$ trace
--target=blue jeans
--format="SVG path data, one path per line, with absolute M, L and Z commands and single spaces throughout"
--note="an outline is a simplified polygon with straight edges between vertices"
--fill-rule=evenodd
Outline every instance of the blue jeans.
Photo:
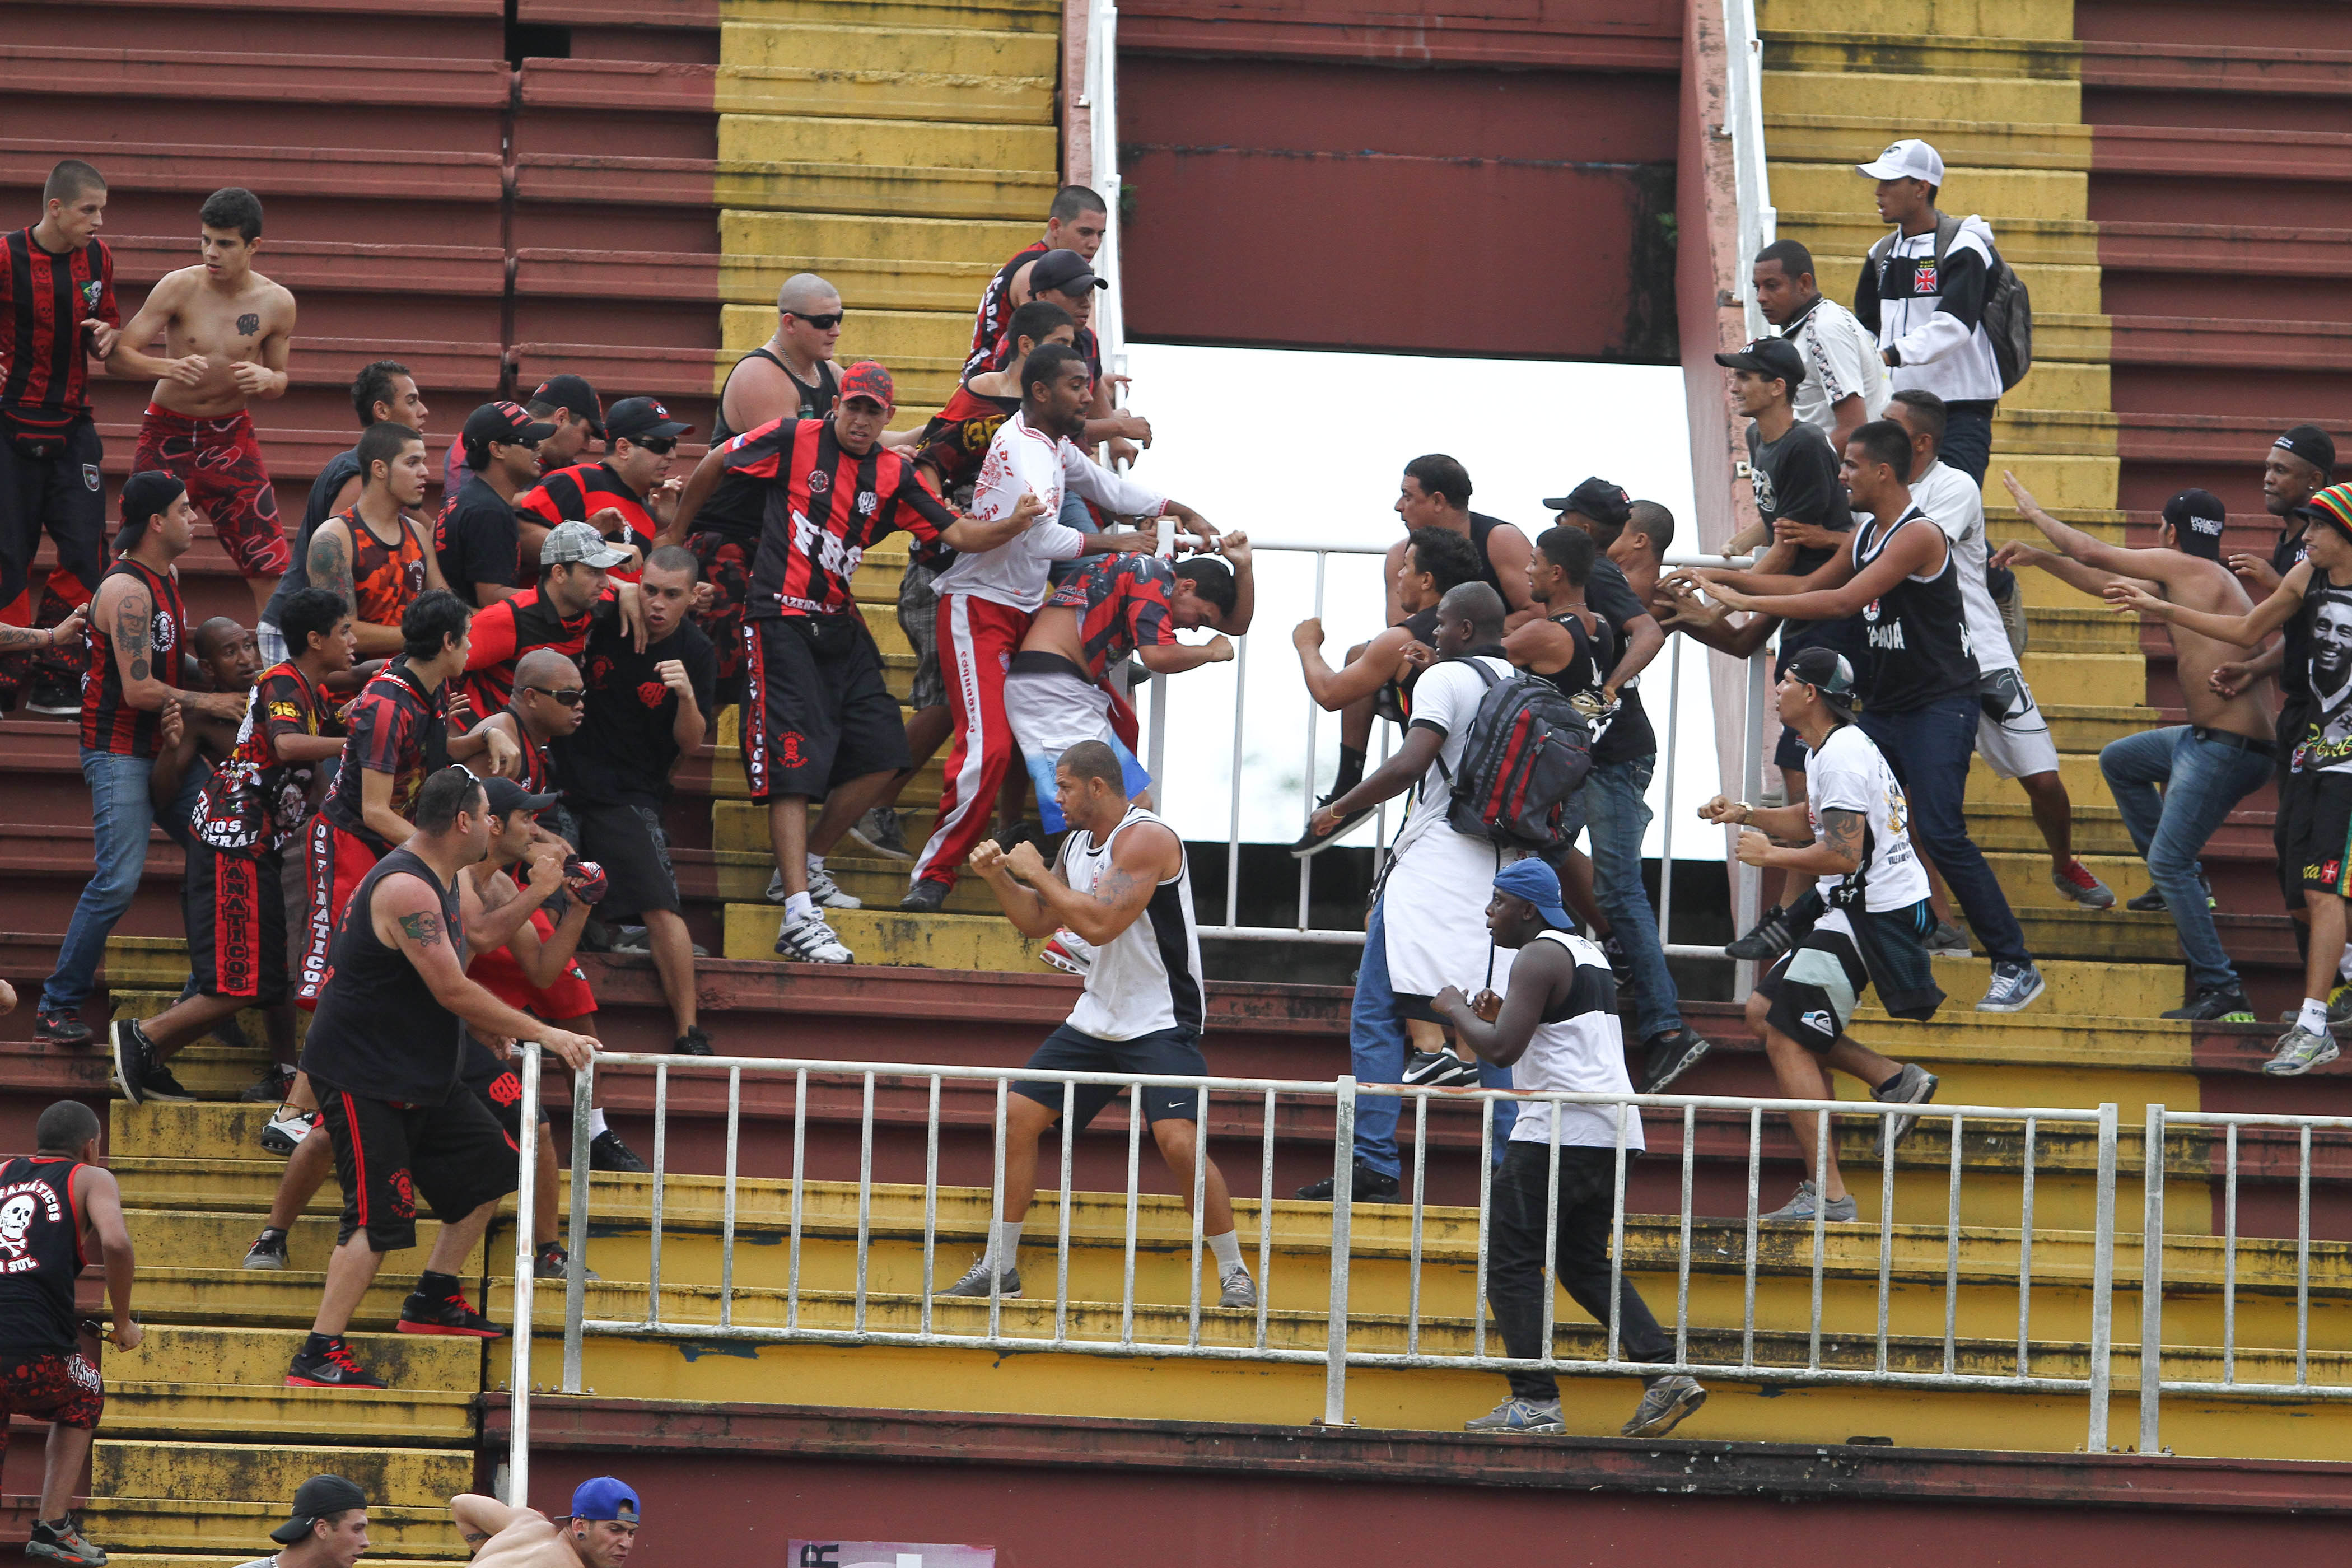
M 1995 962 L 2031 963 L 2022 931 L 1982 853 L 1969 836 L 1964 813 L 1964 795 L 1980 710 L 1973 692 L 1946 698 L 1921 708 L 1892 714 L 1864 710 L 1859 725 L 1884 755 L 1905 792 L 1915 845 L 1933 862 L 1961 907 L 1972 931 Z
M 1372 910 L 1351 1006 L 1350 1022 L 1351 1070 L 1360 1083 L 1400 1084 L 1410 1047 L 1403 1016 L 1391 985 L 1385 948 L 1384 900 Z M 1401 1159 L 1395 1135 L 1402 1100 L 1391 1096 L 1365 1096 L 1358 1100 L 1354 1137 L 1355 1159 L 1371 1169 L 1393 1177 L 1401 1175 Z M 1492 1159 L 1499 1165 L 1516 1114 L 1515 1105 L 1497 1101 L 1494 1120 Z M 1480 1088 L 1507 1089 L 1512 1087 L 1511 1069 L 1479 1062 Z
M 1656 915 L 1648 899 L 1643 878 L 1643 843 L 1653 815 L 1645 800 L 1656 761 L 1654 754 L 1593 766 L 1583 788 L 1596 895 L 1633 969 L 1637 1035 L 1643 1043 L 1682 1026 L 1677 995 L 1659 939 Z
M 95 873 L 82 890 L 60 948 L 57 970 L 44 984 L 39 1008 L 46 1012 L 75 1012 L 89 998 L 109 934 L 130 905 L 143 873 L 151 827 L 156 824 L 149 790 L 152 761 L 84 748 L 79 763 L 91 795 L 95 845 Z M 206 773 L 202 767 L 191 767 L 184 777 L 177 800 L 163 824 L 167 834 L 184 847 L 190 842 L 189 821 Z
M 2189 726 L 2175 726 L 2127 736 L 2102 749 L 2100 767 L 2137 849 L 2147 860 L 2151 879 L 2172 915 L 2196 989 L 2235 985 L 2239 979 L 2221 943 L 2199 877 L 2199 857 L 2204 845 L 2237 804 L 2268 778 L 2274 760 L 2269 755 L 2202 739 Z

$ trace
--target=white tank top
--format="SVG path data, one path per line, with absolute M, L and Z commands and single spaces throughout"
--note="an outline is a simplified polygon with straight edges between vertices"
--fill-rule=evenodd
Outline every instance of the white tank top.
M 1513 1089 L 1522 1092 L 1549 1091 L 1631 1095 L 1621 1022 L 1617 1015 L 1613 976 L 1601 950 L 1581 937 L 1548 928 L 1534 940 L 1554 942 L 1569 950 L 1578 967 L 1569 997 L 1548 1011 L 1513 1069 Z M 1616 1141 L 1616 1110 L 1609 1106 L 1560 1105 L 1560 1145 L 1614 1148 Z M 1537 1101 L 1521 1105 L 1510 1134 L 1512 1142 L 1550 1142 L 1551 1102 Z M 1626 1149 L 1636 1152 L 1645 1148 L 1639 1112 L 1626 1110 Z
M 1202 1029 L 1204 988 L 1187 866 L 1181 858 L 1177 875 L 1158 884 L 1147 906 L 1126 930 L 1097 948 L 1081 997 L 1068 1018 L 1069 1026 L 1085 1035 L 1105 1040 L 1125 1040 L 1181 1027 L 1197 1036 Z M 1058 868 L 1068 887 L 1090 896 L 1110 861 L 1118 837 L 1138 823 L 1167 824 L 1149 811 L 1131 805 L 1123 819 L 1097 846 L 1087 830 L 1073 830 L 1065 841 Z

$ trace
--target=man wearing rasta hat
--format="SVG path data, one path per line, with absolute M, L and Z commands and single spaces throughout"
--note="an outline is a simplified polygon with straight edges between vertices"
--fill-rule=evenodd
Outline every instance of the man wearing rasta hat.
M 625 1568 L 638 1528 L 641 1509 L 635 1490 L 614 1477 L 599 1477 L 584 1482 L 574 1492 L 571 1513 L 562 1529 L 536 1510 L 510 1505 L 477 1494 L 463 1494 L 451 1498 L 451 1513 L 473 1552 L 476 1568 Z
M 308 1479 L 298 1489 L 288 1520 L 270 1531 L 270 1538 L 283 1548 L 269 1557 L 249 1561 L 239 1568 L 351 1568 L 370 1547 L 365 1491 L 346 1478 L 322 1473 Z

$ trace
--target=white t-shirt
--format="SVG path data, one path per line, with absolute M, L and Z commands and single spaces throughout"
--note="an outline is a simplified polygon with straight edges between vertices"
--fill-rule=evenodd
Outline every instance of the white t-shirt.
M 1416 787 L 1412 807 L 1395 842 L 1395 854 L 1401 858 L 1419 841 L 1434 831 L 1463 839 L 1448 824 L 1453 776 L 1457 776 L 1471 725 L 1489 687 L 1464 660 L 1444 660 L 1431 664 L 1413 685 L 1412 724 L 1433 726 L 1444 731 L 1437 755 Z M 1505 681 L 1520 673 L 1502 658 L 1482 655 L 1476 659 Z M 1484 852 L 1492 847 L 1484 838 L 1474 840 Z
M 972 515 L 984 521 L 1008 517 L 1023 493 L 1037 494 L 1045 509 L 1021 535 L 990 551 L 961 553 L 934 584 L 937 594 L 964 593 L 1026 612 L 1035 612 L 1045 602 L 1052 563 L 1082 554 L 1087 535 L 1056 521 L 1066 490 L 1119 515 L 1159 515 L 1167 500 L 1160 492 L 1124 479 L 1094 463 L 1065 438 L 1052 437 L 1027 426 L 1018 412 L 998 426 L 973 485 Z
M 1817 842 L 1821 837 L 1821 813 L 1831 808 L 1861 813 L 1871 833 L 1871 852 L 1865 866 L 1867 910 L 1880 911 L 1907 907 L 1928 896 L 1928 883 L 1907 835 L 1907 804 L 1902 789 L 1881 752 L 1857 725 L 1843 723 L 1807 758 L 1808 820 Z M 1826 900 L 1844 883 L 1845 876 L 1826 873 L 1818 879 L 1818 889 Z
M 1954 554 L 1958 584 L 1972 651 L 1983 675 L 2020 666 L 1985 581 L 1989 548 L 1980 487 L 1964 473 L 1939 460 L 1911 486 L 1913 504 L 1946 534 Z
M 1834 442 L 1837 419 L 1834 405 L 1849 396 L 1861 395 L 1865 421 L 1881 417 L 1890 399 L 1892 389 L 1878 343 L 1846 307 L 1824 297 L 1797 323 L 1782 334 L 1798 346 L 1806 366 L 1806 379 L 1794 390 L 1793 409 L 1798 420 L 1811 425 Z
M 1399 994 L 1431 995 L 1450 984 L 1471 994 L 1486 984 L 1503 989 L 1513 951 L 1494 946 L 1482 918 L 1497 869 L 1522 858 L 1521 851 L 1455 831 L 1447 821 L 1452 791 L 1447 773 L 1458 771 L 1472 723 L 1488 687 L 1464 660 L 1433 663 L 1419 679 L 1413 690 L 1412 722 L 1444 731 L 1436 758 L 1416 786 L 1414 803 L 1396 839 L 1381 889 L 1382 920 L 1391 986 Z M 1504 680 L 1517 673 L 1505 661 L 1488 655 L 1479 660 Z
M 1587 940 L 1562 931 L 1546 930 L 1536 938 L 1567 947 L 1578 964 L 1576 981 L 1567 1000 L 1568 1017 L 1538 1025 L 1524 1054 L 1513 1066 L 1513 1089 L 1523 1093 L 1548 1091 L 1630 1095 L 1633 1091 L 1625 1063 L 1622 1024 L 1614 1009 L 1614 983 L 1605 955 Z M 1561 1105 L 1560 1145 L 1614 1148 L 1617 1119 L 1612 1106 Z M 1508 1141 L 1549 1144 L 1552 1103 L 1536 1100 L 1520 1106 Z M 1633 1152 L 1645 1149 L 1639 1110 L 1627 1109 L 1625 1147 Z

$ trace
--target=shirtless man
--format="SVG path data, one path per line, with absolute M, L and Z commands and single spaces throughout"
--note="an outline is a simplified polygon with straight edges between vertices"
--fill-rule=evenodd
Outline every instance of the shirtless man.
M 2174 647 L 2189 722 L 2125 737 L 2102 749 L 2099 763 L 2136 847 L 2147 860 L 2154 889 L 2126 906 L 2136 910 L 2170 910 L 2189 966 L 2191 999 L 2164 1016 L 2199 1021 L 2252 1023 L 2256 1019 L 2218 934 L 2197 857 L 2233 808 L 2271 773 L 2275 748 L 2271 679 L 2260 676 L 2224 697 L 2210 679 L 2220 666 L 2243 658 L 2243 649 L 2176 622 L 2163 623 Z M 2222 616 L 2242 616 L 2253 606 L 2237 577 L 2220 559 L 2225 517 L 2222 502 L 2203 490 L 2185 490 L 2166 503 L 2156 550 L 2108 545 L 2042 511 L 2012 472 L 2001 476 L 2021 514 L 2038 528 L 2054 550 L 2011 542 L 1996 552 L 1996 565 L 2039 567 L 2086 594 L 2102 595 L 2110 583 L 2124 582 L 2170 604 Z
M 291 558 L 272 488 L 247 410 L 251 400 L 280 398 L 289 385 L 287 365 L 297 306 L 289 290 L 251 269 L 262 229 L 262 205 L 251 192 L 232 186 L 214 193 L 200 209 L 200 265 L 167 273 L 124 330 L 106 362 L 110 374 L 157 379 L 142 424 L 132 468 L 168 470 L 181 479 L 250 585 L 257 610 L 265 606 Z M 160 331 L 166 338 L 166 356 L 158 359 L 143 352 Z
M 625 1568 L 638 1526 L 641 1509 L 635 1493 L 617 1478 L 601 1477 L 583 1483 L 573 1495 L 571 1513 L 563 1529 L 535 1510 L 509 1505 L 478 1494 L 461 1494 L 450 1499 L 453 1519 L 474 1554 L 475 1568 Z
M 401 620 L 409 604 L 427 590 L 446 588 L 427 525 L 407 509 L 420 506 L 431 475 L 423 436 L 404 424 L 387 421 L 370 426 L 355 450 L 362 487 L 358 500 L 348 510 L 321 522 L 310 540 L 306 564 L 310 583 L 340 594 L 353 607 L 355 645 L 362 658 L 396 656 L 402 651 Z

